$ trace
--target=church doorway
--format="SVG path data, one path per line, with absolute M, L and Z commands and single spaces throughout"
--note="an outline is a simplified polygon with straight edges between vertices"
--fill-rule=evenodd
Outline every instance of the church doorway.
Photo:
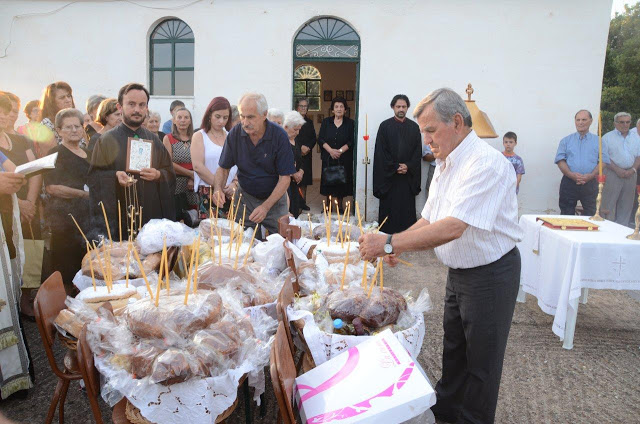
M 353 157 L 353 192 L 356 193 L 356 180 L 358 136 L 357 126 L 359 109 L 359 82 L 360 38 L 356 31 L 345 21 L 334 17 L 318 17 L 309 21 L 297 32 L 293 45 L 292 109 L 297 98 L 305 97 L 309 99 L 308 117 L 313 120 L 316 136 L 319 132 L 323 119 L 331 116 L 331 100 L 336 97 L 343 97 L 347 104 L 346 116 L 355 121 Z M 317 145 L 312 151 L 313 184 L 307 187 L 307 203 L 313 213 L 321 213 L 323 196 L 320 195 L 320 183 L 322 167 L 320 149 Z M 344 201 L 353 201 L 350 197 Z

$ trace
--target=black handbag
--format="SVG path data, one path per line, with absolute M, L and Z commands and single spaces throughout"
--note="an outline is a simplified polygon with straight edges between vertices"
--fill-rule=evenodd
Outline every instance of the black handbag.
M 340 164 L 339 160 L 335 160 L 336 164 L 330 164 L 331 158 L 328 162 L 327 166 L 322 169 L 322 174 L 321 178 L 322 185 L 329 187 L 341 185 L 346 183 L 346 174 L 344 166 Z

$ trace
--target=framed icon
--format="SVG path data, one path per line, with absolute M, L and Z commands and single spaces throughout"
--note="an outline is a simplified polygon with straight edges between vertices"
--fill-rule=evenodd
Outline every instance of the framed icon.
M 317 114 L 316 122 L 320 124 L 321 124 L 324 119 L 324 115 L 322 114 Z
M 333 93 L 332 90 L 324 90 L 324 96 L 323 94 L 324 101 L 331 101 L 333 97 L 332 98 Z
M 347 90 L 346 93 L 346 100 L 349 101 L 353 101 L 354 99 L 354 91 L 352 90 Z
M 350 109 L 351 111 L 350 107 L 346 107 L 345 110 L 345 116 L 349 118 L 351 117 L 350 114 L 351 116 Z
M 127 145 L 127 151 L 126 172 L 139 174 L 143 168 L 152 168 L 152 163 L 153 141 L 139 138 L 129 137 Z
M 338 97 L 344 98 L 344 90 L 336 90 L 336 92 L 334 93 L 336 93 L 335 97 L 337 98 Z

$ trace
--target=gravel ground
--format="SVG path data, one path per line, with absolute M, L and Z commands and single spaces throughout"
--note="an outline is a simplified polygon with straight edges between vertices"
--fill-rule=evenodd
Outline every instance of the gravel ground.
M 587 305 L 580 305 L 573 350 L 564 350 L 560 341 L 551 331 L 553 317 L 545 314 L 540 310 L 534 297 L 528 296 L 526 304 L 517 304 L 507 348 L 496 418 L 496 423 L 638 423 L 640 415 L 640 296 L 636 293 L 604 290 L 599 291 L 591 290 Z M 423 287 L 428 287 L 433 303 L 433 309 L 425 314 L 426 334 L 419 361 L 435 385 L 441 373 L 443 300 L 446 274 L 446 269 L 431 252 L 407 254 L 403 257 L 415 265 L 385 270 L 385 284 L 403 291 L 411 289 L 416 293 Z M 40 423 L 44 421 L 56 381 L 50 370 L 35 323 L 26 322 L 25 327 L 35 366 L 37 377 L 36 385 L 24 400 L 9 399 L 0 403 L 0 410 L 9 418 L 21 423 Z M 65 411 L 65 423 L 92 423 L 90 407 L 85 395 L 75 383 L 69 390 Z M 255 405 L 251 408 L 256 423 L 276 423 L 277 408 L 270 381 L 267 376 L 266 415 L 261 418 Z M 227 423 L 245 423 L 244 398 L 241 391 L 238 407 Z M 102 414 L 105 422 L 111 422 L 110 407 L 102 403 Z

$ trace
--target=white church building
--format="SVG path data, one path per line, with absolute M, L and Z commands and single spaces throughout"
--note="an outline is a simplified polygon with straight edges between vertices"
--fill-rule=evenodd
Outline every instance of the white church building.
M 368 116 L 369 154 L 372 159 L 378 124 L 393 115 L 388 103 L 395 94 L 404 93 L 415 104 L 434 88 L 451 87 L 464 96 L 468 82 L 476 89 L 473 98 L 489 117 L 499 137 L 485 141 L 502 151 L 502 135 L 509 130 L 518 133 L 516 152 L 524 159 L 526 169 L 519 195 L 521 213 L 558 211 L 559 171 L 553 161 L 560 138 L 576 130 L 573 121 L 576 110 L 589 109 L 595 117 L 591 131 L 596 133 L 606 47 L 612 0 L 448 0 L 153 0 L 118 1 L 0 0 L 0 89 L 16 93 L 23 102 L 40 98 L 43 88 L 54 80 L 70 83 L 78 109 L 84 110 L 85 100 L 94 93 L 115 97 L 120 86 L 133 81 L 144 83 L 152 92 L 150 107 L 168 120 L 170 101 L 181 98 L 192 112 L 197 127 L 211 98 L 225 95 L 233 104 L 247 90 L 265 93 L 270 106 L 289 111 L 296 96 L 310 97 L 310 114 L 318 130 L 321 117 L 329 116 L 330 99 L 340 94 L 347 99 L 348 115 L 356 121 L 355 197 L 362 204 L 367 193 L 368 219 L 377 219 L 377 201 L 372 194 L 372 166 L 367 167 L 369 187 L 365 187 L 364 145 L 365 120 Z M 314 177 L 320 179 L 319 154 L 314 150 Z M 419 212 L 425 201 L 424 190 L 416 200 Z

